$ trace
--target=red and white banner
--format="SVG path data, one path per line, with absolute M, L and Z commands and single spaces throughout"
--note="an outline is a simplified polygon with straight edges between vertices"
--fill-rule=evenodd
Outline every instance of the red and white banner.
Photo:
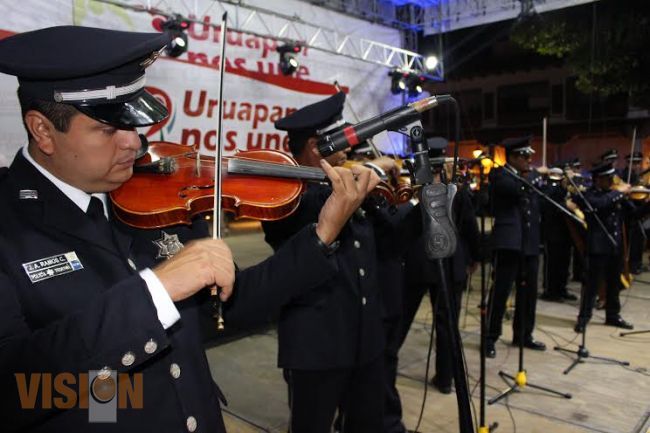
M 355 122 L 349 106 L 363 119 L 373 116 L 400 104 L 400 99 L 391 95 L 387 68 L 353 59 L 303 47 L 297 57 L 301 65 L 293 76 L 284 76 L 278 68 L 277 41 L 232 30 L 227 34 L 226 67 L 223 97 L 225 154 L 232 154 L 235 150 L 268 149 L 288 151 L 286 133 L 274 129 L 273 122 L 305 105 L 315 102 L 335 93 L 334 81 L 338 81 L 347 93 L 349 105 L 343 113 L 347 121 Z M 147 70 L 147 88 L 167 105 L 170 115 L 164 122 L 143 130 L 150 140 L 163 140 L 199 146 L 202 152 L 214 151 L 217 142 L 216 131 L 217 121 L 221 33 L 219 27 L 221 12 L 212 6 L 213 0 L 192 0 L 193 11 L 205 11 L 202 16 L 192 16 L 206 24 L 192 24 L 188 30 L 188 51 L 178 58 L 162 57 Z M 134 31 L 157 31 L 163 17 L 90 0 L 31 0 L 0 3 L 0 38 L 16 33 L 56 25 L 80 25 Z M 266 8 L 272 7 L 279 13 L 299 16 L 306 22 L 325 25 L 340 32 L 397 46 L 400 42 L 399 31 L 363 21 L 295 0 L 251 1 L 245 4 Z M 17 150 L 27 142 L 15 93 L 18 85 L 15 78 L 0 73 L 0 166 L 9 164 Z M 192 14 L 181 0 L 160 1 L 168 10 L 187 16 Z M 379 147 L 391 152 L 394 146 L 385 135 L 376 140 Z M 269 34 L 260 25 L 259 34 Z M 129 4 L 147 5 L 143 0 Z

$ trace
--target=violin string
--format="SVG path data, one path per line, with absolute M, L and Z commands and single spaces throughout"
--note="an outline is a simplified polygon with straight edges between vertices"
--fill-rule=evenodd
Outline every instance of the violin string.
M 257 167 L 261 169 L 267 168 L 273 170 L 281 170 L 288 173 L 292 173 L 297 175 L 301 174 L 306 176 L 321 175 L 325 173 L 321 168 L 298 166 L 276 162 L 260 161 L 249 158 L 237 158 L 238 160 L 243 161 L 250 166 Z M 193 156 L 187 154 L 170 158 L 177 162 L 177 166 L 182 168 L 189 167 L 193 167 L 195 163 Z M 208 168 L 214 167 L 214 160 L 209 158 L 201 158 L 202 164 Z M 227 165 L 228 161 L 231 158 L 225 157 L 222 163 Z M 183 161 L 179 162 L 182 157 Z

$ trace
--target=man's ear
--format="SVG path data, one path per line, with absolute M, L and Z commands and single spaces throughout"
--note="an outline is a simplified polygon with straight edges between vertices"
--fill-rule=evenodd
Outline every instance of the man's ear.
M 305 145 L 305 149 L 310 151 L 313 154 L 320 159 L 321 157 L 320 153 L 318 149 L 318 138 L 314 137 L 309 137 Z
M 25 114 L 24 121 L 26 126 L 37 148 L 46 155 L 51 155 L 54 151 L 54 132 L 55 128 L 51 121 L 38 111 L 34 110 L 30 110 Z

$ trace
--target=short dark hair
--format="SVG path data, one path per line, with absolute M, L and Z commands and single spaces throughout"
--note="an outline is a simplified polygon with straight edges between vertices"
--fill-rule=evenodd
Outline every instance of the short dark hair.
M 316 131 L 289 131 L 288 135 L 289 137 L 289 147 L 291 152 L 294 157 L 300 156 L 303 152 L 309 138 L 317 136 Z
M 25 94 L 19 86 L 17 93 L 21 111 L 24 126 L 27 132 L 29 141 L 33 139 L 29 130 L 24 120 L 27 112 L 31 110 L 37 111 L 44 115 L 47 119 L 51 121 L 55 128 L 62 133 L 68 132 L 72 118 L 80 112 L 74 106 L 66 104 L 36 99 Z

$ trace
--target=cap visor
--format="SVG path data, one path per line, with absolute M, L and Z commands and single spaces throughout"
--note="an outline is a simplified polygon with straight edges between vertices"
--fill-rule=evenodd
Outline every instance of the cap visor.
M 594 173 L 595 176 L 602 177 L 606 177 L 613 176 L 615 173 L 615 168 L 614 170 L 613 168 L 606 171 L 599 173 Z
M 91 106 L 85 105 L 75 105 L 77 109 L 90 117 L 102 122 L 119 127 L 139 127 L 152 125 L 160 122 L 168 116 L 168 110 L 159 100 L 149 93 L 143 90 L 135 97 L 125 102 L 110 104 L 103 104 Z

